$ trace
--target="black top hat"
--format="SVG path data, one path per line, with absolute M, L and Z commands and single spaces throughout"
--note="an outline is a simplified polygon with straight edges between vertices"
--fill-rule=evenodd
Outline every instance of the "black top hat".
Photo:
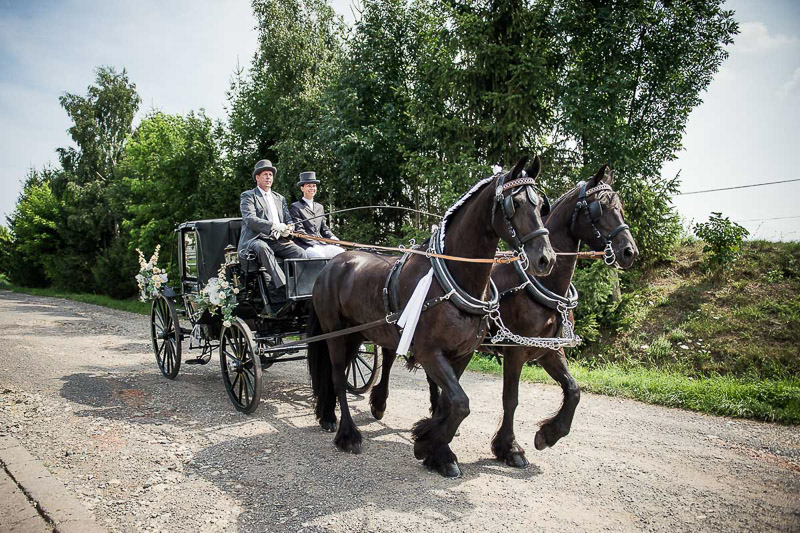
M 256 163 L 253 173 L 254 180 L 259 173 L 263 171 L 268 170 L 272 171 L 273 176 L 277 173 L 277 169 L 273 166 L 270 160 L 261 160 Z
M 318 184 L 321 182 L 316 179 L 315 172 L 313 171 L 309 171 L 300 173 L 300 181 L 297 182 L 297 185 L 302 187 L 303 185 L 310 184 Z

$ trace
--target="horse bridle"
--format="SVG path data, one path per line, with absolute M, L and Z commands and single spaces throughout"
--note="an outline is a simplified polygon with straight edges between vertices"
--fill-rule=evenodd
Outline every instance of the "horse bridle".
M 588 202 L 587 197 L 603 190 L 614 191 L 609 184 L 603 183 L 587 190 L 587 182 L 579 182 L 580 189 L 575 209 L 572 216 L 570 230 L 574 235 L 575 231 L 575 225 L 580 212 L 585 211 L 587 219 L 595 234 L 595 237 L 604 241 L 605 245 L 604 254 L 605 252 L 604 261 L 607 265 L 614 265 L 617 261 L 613 250 L 611 246 L 612 240 L 620 233 L 630 227 L 627 224 L 623 223 L 618 226 L 607 235 L 603 235 L 598 229 L 597 224 L 602 216 L 602 204 L 596 199 Z
M 522 258 L 523 262 L 527 264 L 527 257 L 523 248 L 526 243 L 536 238 L 549 235 L 549 229 L 542 227 L 519 238 L 513 223 L 513 219 L 516 214 L 516 209 L 514 205 L 514 196 L 518 193 L 520 188 L 524 187 L 529 201 L 535 206 L 539 204 L 539 197 L 534 187 L 536 178 L 528 177 L 523 170 L 521 176 L 508 182 L 504 182 L 508 174 L 502 175 L 498 180 L 495 191 L 495 199 L 492 210 L 492 220 L 494 217 L 497 205 L 501 205 L 511 239 L 511 243 L 515 250 Z M 544 194 L 540 216 L 545 216 L 549 213 L 550 207 L 549 201 Z M 511 194 L 504 197 L 503 193 L 511 189 Z

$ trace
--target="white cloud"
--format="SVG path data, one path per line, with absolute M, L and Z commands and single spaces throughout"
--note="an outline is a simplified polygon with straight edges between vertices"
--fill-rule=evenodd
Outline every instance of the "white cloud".
M 736 37 L 734 45 L 736 49 L 743 52 L 756 54 L 791 46 L 796 46 L 800 41 L 797 36 L 788 36 L 781 34 L 771 35 L 766 25 L 762 22 L 745 22 L 740 24 L 740 35 Z
M 790 80 L 786 82 L 778 89 L 777 94 L 779 98 L 784 99 L 794 92 L 797 91 L 800 86 L 800 68 L 796 68 Z

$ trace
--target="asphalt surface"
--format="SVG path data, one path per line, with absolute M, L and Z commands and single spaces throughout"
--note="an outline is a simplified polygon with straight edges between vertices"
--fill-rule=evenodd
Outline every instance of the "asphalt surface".
M 224 393 L 216 355 L 207 366 L 183 366 L 177 379 L 171 382 L 160 375 L 150 349 L 148 318 L 75 302 L 0 292 L 0 438 L 14 439 L 85 511 L 89 520 L 111 531 L 519 531 L 568 529 L 586 531 L 800 531 L 800 428 L 715 417 L 583 393 L 571 434 L 551 449 L 537 452 L 532 444 L 538 421 L 559 407 L 560 391 L 555 385 L 522 385 L 516 433 L 533 466 L 517 471 L 493 459 L 488 445 L 501 417 L 500 378 L 468 373 L 462 379 L 472 410 L 452 444 L 464 475 L 452 481 L 429 472 L 414 458 L 410 427 L 427 413 L 427 389 L 423 375 L 395 365 L 387 413 L 381 422 L 372 419 L 366 399 L 354 397 L 350 407 L 365 438 L 362 455 L 341 454 L 315 422 L 304 362 L 277 364 L 265 371 L 261 406 L 250 417 L 235 412 Z M 6 508 L 0 506 L 0 524 L 6 524 Z M 2 494 L 13 489 L 3 477 Z M 25 494 L 33 494 L 22 484 L 16 487 Z

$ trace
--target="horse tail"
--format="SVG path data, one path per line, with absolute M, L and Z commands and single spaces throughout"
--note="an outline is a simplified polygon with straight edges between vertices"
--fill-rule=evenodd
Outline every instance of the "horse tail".
M 332 366 L 327 341 L 323 340 L 309 343 L 307 350 L 307 359 L 313 394 L 318 400 L 316 404 L 316 416 L 321 419 L 326 401 L 332 394 L 333 389 L 332 372 Z M 308 338 L 319 335 L 323 333 L 319 319 L 313 306 L 311 306 L 306 334 Z

